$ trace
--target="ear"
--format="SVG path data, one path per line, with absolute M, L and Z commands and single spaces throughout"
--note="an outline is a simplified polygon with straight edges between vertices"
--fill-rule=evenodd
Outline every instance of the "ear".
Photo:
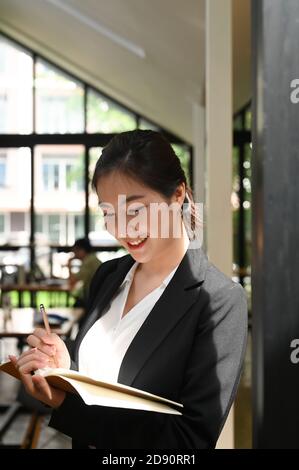
M 175 193 L 175 201 L 179 203 L 182 207 L 183 202 L 184 203 L 186 195 L 186 188 L 185 183 L 182 183 L 176 188 Z

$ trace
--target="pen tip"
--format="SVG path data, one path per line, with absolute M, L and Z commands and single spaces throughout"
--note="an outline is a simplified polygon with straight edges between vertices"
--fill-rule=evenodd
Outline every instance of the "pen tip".
M 44 308 L 44 305 L 42 304 L 40 304 L 40 308 Z

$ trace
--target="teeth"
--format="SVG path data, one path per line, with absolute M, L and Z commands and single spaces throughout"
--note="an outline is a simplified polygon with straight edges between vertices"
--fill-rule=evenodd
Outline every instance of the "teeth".
M 143 239 L 142 239 L 138 241 L 133 242 L 129 242 L 130 245 L 138 245 L 142 243 L 146 238 L 145 238 Z

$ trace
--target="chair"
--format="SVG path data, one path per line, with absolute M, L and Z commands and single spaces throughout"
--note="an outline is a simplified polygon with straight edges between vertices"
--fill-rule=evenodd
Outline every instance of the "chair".
M 5 447 L 27 449 L 33 449 L 37 447 L 41 430 L 41 426 L 45 416 L 49 414 L 52 411 L 48 407 L 44 405 L 39 401 L 27 394 L 22 383 L 19 388 L 16 400 L 7 410 L 4 415 L 2 424 L 0 430 L 0 441 L 2 440 L 5 434 L 20 413 L 26 411 L 31 415 L 26 431 L 21 443 L 9 445 L 0 444 L 0 447 Z

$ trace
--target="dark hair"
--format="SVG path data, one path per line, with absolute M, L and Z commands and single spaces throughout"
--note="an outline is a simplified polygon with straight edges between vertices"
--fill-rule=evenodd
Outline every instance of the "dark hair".
M 73 247 L 74 248 L 82 249 L 83 250 L 87 253 L 91 253 L 93 250 L 93 248 L 88 238 L 84 238 L 80 239 L 77 239 L 74 244 Z
M 100 157 L 97 162 L 92 180 L 92 186 L 95 190 L 99 179 L 103 176 L 114 171 L 118 171 L 137 179 L 150 188 L 158 192 L 166 198 L 170 198 L 180 184 L 185 183 L 186 191 L 191 203 L 192 209 L 191 229 L 194 230 L 195 222 L 194 200 L 191 188 L 187 186 L 186 176 L 179 160 L 172 147 L 163 135 L 158 132 L 150 130 L 135 130 L 121 133 L 116 135 L 111 140 L 104 148 Z M 189 202 L 186 198 L 184 202 Z

